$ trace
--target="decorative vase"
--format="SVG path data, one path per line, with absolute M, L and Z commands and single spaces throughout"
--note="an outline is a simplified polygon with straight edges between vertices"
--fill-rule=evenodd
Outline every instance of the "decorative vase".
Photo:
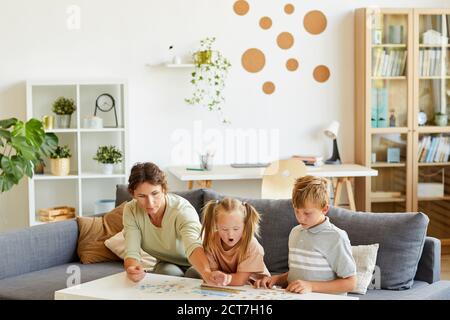
M 58 159 L 50 159 L 51 172 L 53 175 L 60 176 L 64 176 L 69 174 L 70 170 L 70 158 L 60 158 Z
M 435 124 L 438 126 L 447 126 L 448 122 L 448 115 L 446 114 L 436 114 L 435 117 Z
M 71 115 L 69 114 L 65 115 L 57 115 L 57 120 L 58 128 L 70 128 L 71 119 Z
M 107 164 L 102 164 L 102 173 L 108 175 L 109 175 L 113 174 L 114 164 L 106 163 Z
M 45 115 L 44 117 L 43 115 L 42 121 L 44 129 L 45 130 L 49 130 L 53 129 L 54 125 L 54 116 Z
M 44 169 L 45 165 L 43 161 L 39 161 L 34 167 L 34 173 L 37 174 L 42 174 L 44 173 Z

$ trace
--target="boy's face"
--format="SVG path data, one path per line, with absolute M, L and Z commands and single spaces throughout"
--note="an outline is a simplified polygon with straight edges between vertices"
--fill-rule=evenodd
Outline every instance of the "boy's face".
M 325 216 L 329 209 L 329 205 L 327 205 L 323 208 L 318 207 L 313 205 L 307 202 L 303 208 L 294 208 L 297 221 L 304 229 L 308 229 L 316 226 L 320 224 L 325 220 Z

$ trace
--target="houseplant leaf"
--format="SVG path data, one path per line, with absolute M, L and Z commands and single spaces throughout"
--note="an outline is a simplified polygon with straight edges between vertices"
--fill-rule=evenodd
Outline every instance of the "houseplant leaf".
M 0 120 L 0 127 L 6 129 L 10 128 L 10 127 L 15 125 L 16 124 L 18 120 L 15 118 L 9 118 L 11 119 Z

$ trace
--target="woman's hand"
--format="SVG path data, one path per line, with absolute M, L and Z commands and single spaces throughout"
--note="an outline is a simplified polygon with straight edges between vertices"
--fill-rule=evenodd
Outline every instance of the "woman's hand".
M 141 265 L 133 265 L 131 266 L 130 266 L 126 269 L 127 275 L 128 278 L 134 282 L 138 282 L 142 280 L 145 276 L 145 273 Z
M 255 280 L 254 284 L 252 285 L 256 288 L 263 288 L 267 289 L 267 288 L 271 289 L 276 283 L 277 280 L 276 277 L 272 277 L 264 276 L 263 278 Z
M 307 293 L 312 292 L 312 285 L 310 282 L 302 280 L 297 280 L 292 282 L 287 286 L 286 290 L 290 292 L 299 293 Z

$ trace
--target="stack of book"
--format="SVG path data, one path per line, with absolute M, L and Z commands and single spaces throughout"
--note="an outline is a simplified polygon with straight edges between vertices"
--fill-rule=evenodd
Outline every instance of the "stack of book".
M 372 87 L 371 108 L 371 124 L 372 128 L 383 128 L 388 127 L 389 121 L 388 123 L 389 117 L 388 113 L 389 101 L 389 93 L 387 88 L 380 88 Z
M 440 70 L 445 67 L 446 61 L 445 63 L 446 58 L 442 56 L 442 49 L 428 49 L 424 50 L 419 50 L 419 72 L 421 77 L 440 76 L 442 71 L 444 74 L 450 70 Z
M 392 50 L 388 53 L 382 49 L 377 49 L 374 54 L 373 61 L 373 77 L 384 77 L 401 76 L 405 75 L 406 62 L 407 58 L 407 50 Z
M 322 156 L 312 156 L 308 155 L 306 156 L 298 155 L 294 155 L 293 158 L 303 161 L 306 164 L 304 165 L 313 166 L 321 166 L 324 164 Z
M 418 156 L 419 162 L 425 163 L 440 162 L 447 162 L 450 154 L 450 137 L 446 136 L 424 136 L 420 142 L 419 147 Z

